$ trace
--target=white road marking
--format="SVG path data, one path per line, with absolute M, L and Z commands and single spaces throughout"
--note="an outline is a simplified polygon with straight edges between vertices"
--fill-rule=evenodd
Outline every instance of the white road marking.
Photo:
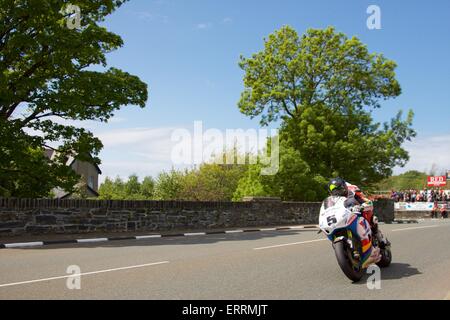
M 5 247 L 8 248 L 12 248 L 29 247 L 42 246 L 43 244 L 43 242 L 31 242 L 27 243 L 21 243 L 5 244 Z
M 313 240 L 300 242 L 290 243 L 278 245 L 263 247 L 258 248 L 254 248 L 254 250 L 261 250 L 275 248 L 289 246 L 304 244 L 312 243 L 317 242 L 326 241 L 329 239 L 319 239 L 317 240 Z
M 241 230 L 233 230 L 229 231 L 225 231 L 225 233 L 229 234 L 236 233 L 242 233 L 245 231 Z
M 78 239 L 77 242 L 80 243 L 86 243 L 101 242 L 105 242 L 109 240 L 106 238 L 97 238 L 95 239 Z
M 187 237 L 192 236 L 203 236 L 207 234 L 203 232 L 198 232 L 200 233 L 185 233 L 184 236 L 189 236 Z
M 260 231 L 275 231 L 278 229 L 276 228 L 264 228 L 260 229 Z
M 137 241 L 138 240 L 148 239 L 157 238 L 162 238 L 162 236 L 160 235 L 149 235 L 145 236 L 137 236 L 135 237 Z
M 420 229 L 433 228 L 440 227 L 440 225 L 434 225 L 436 226 L 431 226 L 415 227 L 406 228 L 396 229 L 395 229 L 390 232 L 395 232 L 409 230 L 415 230 Z
M 169 261 L 161 261 L 163 262 L 159 262 L 139 265 L 125 267 L 110 269 L 96 271 L 84 273 L 77 274 L 73 274 L 61 276 L 47 278 L 32 280 L 19 282 L 4 284 L 0 284 L 0 288 L 21 285 L 42 282 L 63 279 L 76 276 L 83 276 L 104 273 L 118 271 L 132 269 L 147 267 L 152 266 L 169 263 Z

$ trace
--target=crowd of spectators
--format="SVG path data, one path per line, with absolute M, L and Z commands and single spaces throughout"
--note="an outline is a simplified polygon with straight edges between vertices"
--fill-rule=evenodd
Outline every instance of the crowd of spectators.
M 438 201 L 435 201 L 434 205 L 432 209 L 431 216 L 433 218 L 439 218 L 439 216 L 443 219 L 447 219 L 448 217 L 448 215 L 447 204 L 439 205 Z
M 397 202 L 408 202 L 412 203 L 419 202 L 450 202 L 450 191 L 447 191 L 439 189 L 426 189 L 422 190 L 410 190 L 396 191 L 392 190 L 391 195 L 391 199 Z

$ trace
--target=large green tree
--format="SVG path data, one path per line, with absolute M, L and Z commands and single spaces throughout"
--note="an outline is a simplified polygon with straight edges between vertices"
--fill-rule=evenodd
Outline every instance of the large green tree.
M 78 177 L 65 165 L 65 159 L 71 155 L 80 160 L 98 164 L 101 160 L 97 157 L 102 145 L 101 141 L 85 128 L 68 124 L 68 120 L 92 120 L 107 122 L 120 107 L 127 105 L 137 105 L 144 108 L 147 98 L 147 85 L 137 77 L 115 68 L 106 69 L 106 54 L 121 47 L 123 43 L 121 38 L 100 25 L 104 18 L 122 5 L 125 1 L 112 0 L 0 0 L 0 196 L 34 197 L 47 195 L 53 187 L 61 187 L 70 191 L 78 181 Z M 74 17 L 63 10 L 70 4 L 80 7 L 80 28 L 69 28 L 66 20 Z M 57 145 L 58 158 L 51 162 L 44 156 L 43 149 L 49 144 Z
M 405 165 L 409 158 L 407 153 L 402 147 L 403 143 L 416 135 L 411 127 L 413 116 L 411 111 L 403 121 L 401 111 L 388 123 L 382 125 L 374 121 L 371 112 L 380 107 L 383 100 L 400 96 L 401 90 L 395 74 L 396 64 L 381 54 L 370 53 L 365 45 L 355 37 L 349 38 L 331 27 L 321 30 L 311 29 L 301 36 L 291 27 L 286 26 L 272 34 L 265 40 L 264 49 L 248 58 L 241 57 L 240 66 L 244 72 L 244 89 L 239 102 L 239 108 L 242 113 L 251 117 L 259 117 L 261 125 L 265 126 L 274 121 L 281 121 L 281 140 L 288 141 L 290 146 L 299 152 L 298 156 L 307 164 L 313 174 L 326 178 L 339 175 L 355 183 L 366 185 L 370 185 L 392 174 L 392 167 Z

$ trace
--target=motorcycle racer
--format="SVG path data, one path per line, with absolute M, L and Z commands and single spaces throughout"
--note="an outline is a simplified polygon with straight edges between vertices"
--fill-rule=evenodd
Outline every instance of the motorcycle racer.
M 340 177 L 338 177 L 331 180 L 328 185 L 328 190 L 331 195 L 347 198 L 344 204 L 345 206 L 355 212 L 361 212 L 362 215 L 369 224 L 371 228 L 373 237 L 376 237 L 381 247 L 389 244 L 384 238 L 378 227 L 378 220 L 374 215 L 374 211 L 373 202 L 367 198 L 358 186 L 350 184 Z M 380 261 L 381 257 L 379 247 L 374 247 L 370 245 L 363 251 L 366 252 L 370 249 L 372 249 L 369 257 L 364 263 L 366 266 Z

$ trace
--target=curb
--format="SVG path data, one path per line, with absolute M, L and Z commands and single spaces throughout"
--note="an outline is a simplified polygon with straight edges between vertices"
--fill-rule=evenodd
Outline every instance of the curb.
M 415 224 L 420 223 L 416 220 L 396 220 L 398 221 L 393 221 L 392 224 Z
M 0 249 L 34 247 L 67 244 L 78 244 L 97 243 L 132 240 L 143 240 L 161 238 L 184 237 L 204 236 L 211 235 L 224 234 L 247 233 L 255 232 L 280 231 L 306 229 L 317 229 L 319 225 L 305 225 L 307 226 L 285 227 L 250 229 L 242 229 L 222 231 L 200 232 L 187 233 L 169 234 L 155 234 L 140 236 L 117 237 L 105 238 L 80 239 L 68 240 L 37 241 L 33 242 L 12 243 L 0 244 Z

